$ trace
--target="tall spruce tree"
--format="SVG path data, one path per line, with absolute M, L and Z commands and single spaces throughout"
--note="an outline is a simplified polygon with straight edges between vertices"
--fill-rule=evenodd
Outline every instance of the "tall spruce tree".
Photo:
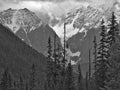
M 120 90 L 120 35 L 118 39 L 117 37 L 117 40 L 115 42 L 112 46 L 110 50 L 111 54 L 110 52 L 109 62 L 110 64 L 107 71 L 108 80 L 106 84 L 107 89 L 110 90 Z
M 65 85 L 66 80 L 65 82 L 66 74 L 66 60 L 67 62 L 66 57 L 66 23 L 64 23 L 64 42 L 63 55 L 62 64 L 61 62 L 62 65 L 61 70 L 62 68 L 61 73 L 61 86 L 62 88 L 60 89 L 65 90 L 66 86 L 65 87 L 66 83 Z
M 56 56 L 58 66 L 61 66 L 63 57 L 63 54 L 61 45 L 57 43 Z
M 57 67 L 58 63 L 57 54 L 57 45 L 56 38 L 56 34 L 54 34 L 54 52 L 53 59 L 54 57 L 53 66 L 53 80 L 54 86 L 54 90 L 56 90 L 57 86 L 57 83 L 58 79 L 57 81 L 58 72 Z
M 96 72 L 97 74 L 96 70 L 97 72 L 97 67 L 96 69 L 97 65 L 97 43 L 96 36 L 94 36 L 93 45 L 94 43 L 93 49 L 94 47 L 93 52 L 94 59 L 93 57 L 94 61 L 93 59 L 94 68 L 94 72 L 92 78 L 93 76 L 94 84 L 94 89 L 97 90 L 97 88 L 96 84 L 97 82 L 96 83 L 97 78 Z
M 63 61 L 63 66 L 65 69 L 66 59 L 66 23 L 64 23 L 64 47 L 63 51 L 64 57 L 63 55 L 63 60 L 62 63 Z
M 97 59 L 97 63 L 96 61 L 97 65 L 96 70 L 97 68 L 96 72 L 97 78 L 96 77 L 96 82 L 97 88 L 98 90 L 105 89 L 105 84 L 107 77 L 106 78 L 107 66 L 107 53 L 108 55 L 107 48 L 106 44 L 107 46 L 107 40 L 106 42 L 107 34 L 106 36 L 107 31 L 104 25 L 104 20 L 102 20 L 101 25 L 101 31 L 100 35 L 101 37 L 100 42 L 98 48 Z
M 109 26 L 108 37 L 107 42 L 108 40 L 109 46 L 110 48 L 111 46 L 115 41 L 116 36 L 119 32 L 118 25 L 114 12 L 113 11 L 112 16 L 110 20 L 110 24 L 107 26 Z
M 78 68 L 78 90 L 83 90 L 84 88 L 83 87 L 82 80 L 82 76 L 81 67 L 79 63 Z
M 91 90 L 91 50 L 89 48 L 89 68 L 88 77 L 89 75 L 88 80 L 88 86 L 89 90 Z
M 109 56 L 108 61 L 109 59 L 109 65 L 107 73 L 108 79 L 107 84 L 106 86 L 108 90 L 119 90 L 120 88 L 120 83 L 119 85 L 120 81 L 120 72 L 119 74 L 120 70 L 119 71 L 120 67 L 119 69 L 120 65 L 120 60 L 119 62 L 120 58 L 120 38 L 119 33 L 118 24 L 116 20 L 116 18 L 114 14 L 115 13 L 112 13 L 112 17 L 110 22 L 112 23 L 108 26 L 110 26 L 110 29 L 108 33 L 109 39 L 108 37 L 109 45 Z
M 110 24 L 108 26 L 110 27 L 108 28 L 109 30 L 107 34 L 107 41 L 108 45 L 107 43 L 108 51 L 108 57 L 107 57 L 109 60 L 110 55 L 111 57 L 110 53 L 111 55 L 111 50 L 109 50 L 113 47 L 112 46 L 115 42 L 116 38 L 118 38 L 119 34 L 119 25 L 116 19 L 116 17 L 114 13 L 113 11 L 112 16 L 110 19 Z M 109 61 L 108 62 L 108 64 L 110 64 Z
M 94 62 L 93 60 L 94 66 L 94 72 L 96 72 L 96 68 L 97 56 L 97 43 L 96 36 L 94 36 L 94 38 L 93 42 L 94 46 L 93 45 L 94 49 L 94 53 L 93 51 L 94 58 Z
M 63 90 L 65 86 L 64 83 L 65 85 L 64 81 L 65 82 L 64 80 L 65 76 L 65 72 L 66 72 L 64 67 L 63 64 L 63 50 L 61 46 L 59 45 L 61 44 L 57 44 L 57 52 L 56 56 L 57 60 L 57 66 L 58 80 L 58 90 Z
M 45 84 L 48 84 L 44 86 L 46 86 L 46 88 L 44 89 L 49 90 L 54 90 L 53 76 L 53 60 L 54 62 L 53 58 L 53 54 L 52 45 L 51 39 L 49 36 L 48 43 L 48 54 L 47 59 L 46 72 L 46 80 Z
M 89 80 L 90 82 L 91 74 L 91 50 L 89 48 Z
M 56 69 L 57 73 L 55 74 L 57 74 L 56 83 L 57 81 L 56 86 L 57 90 L 61 90 L 61 85 L 63 84 L 62 81 L 62 76 L 61 75 L 63 67 L 62 64 L 63 55 L 62 50 L 62 46 L 61 48 L 60 44 L 57 44 L 56 55 Z
M 107 41 L 108 54 L 107 59 L 108 57 L 108 64 L 110 65 L 109 59 L 111 55 L 109 54 L 111 54 L 111 50 L 109 49 L 111 49 L 113 44 L 114 44 L 116 39 L 119 35 L 119 26 L 118 28 L 119 25 L 116 19 L 116 17 L 113 11 L 112 14 L 112 15 L 110 19 L 110 24 L 108 26 Z
M 53 55 L 52 46 L 52 42 L 50 36 L 48 39 L 48 57 L 47 55 L 48 61 L 52 61 L 51 58 L 52 60 Z M 49 60 L 49 59 L 50 59 L 50 60 Z

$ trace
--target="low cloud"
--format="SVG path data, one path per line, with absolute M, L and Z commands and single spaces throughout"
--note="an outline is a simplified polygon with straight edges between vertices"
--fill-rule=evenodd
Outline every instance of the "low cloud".
M 105 5 L 107 7 L 111 7 L 115 2 L 119 2 L 120 0 L 91 0 L 89 1 L 93 4 L 99 5 L 97 6 L 101 5 Z
M 37 11 L 48 12 L 55 14 L 53 15 L 58 15 L 58 16 L 62 14 L 64 14 L 69 10 L 76 7 L 80 6 L 80 2 L 73 0 L 61 0 L 63 1 L 59 0 L 7 0 L 3 1 L 4 0 L 0 1 L 0 4 L 2 4 L 0 7 L 1 10 L 4 10 L 10 8 L 18 9 L 23 8 L 27 8 L 33 11 Z
M 119 3 L 120 1 L 120 0 L 0 0 L 0 10 L 4 10 L 10 8 L 18 9 L 23 8 L 27 8 L 31 10 L 36 11 L 49 12 L 55 14 L 53 15 L 58 15 L 58 16 L 62 14 L 64 14 L 69 10 L 73 8 L 81 6 L 81 1 L 83 4 L 83 1 L 86 6 L 88 3 L 89 3 L 96 6 L 103 5 L 107 6 L 105 7 L 107 8 L 112 6 L 114 2 L 118 1 Z

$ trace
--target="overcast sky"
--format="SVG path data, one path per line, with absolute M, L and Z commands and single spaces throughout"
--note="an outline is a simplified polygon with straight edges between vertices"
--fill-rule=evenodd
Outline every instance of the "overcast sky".
M 106 7 L 110 7 L 112 6 L 114 2 L 119 1 L 120 1 L 120 0 L 0 0 L 0 10 L 4 10 L 10 8 L 17 8 L 15 9 L 22 8 L 26 8 L 37 11 L 37 10 L 40 11 L 40 10 L 42 11 L 53 12 L 54 14 L 58 14 L 58 15 L 62 13 L 64 13 L 70 9 L 77 7 L 81 5 L 81 1 L 83 4 L 83 1 L 86 6 L 88 3 L 91 4 L 98 6 L 101 5 L 105 5 Z

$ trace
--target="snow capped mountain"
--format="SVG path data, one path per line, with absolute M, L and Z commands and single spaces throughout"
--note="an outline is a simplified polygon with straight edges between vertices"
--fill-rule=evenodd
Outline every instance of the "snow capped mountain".
M 26 8 L 22 9 L 10 9 L 12 8 L 9 9 L 2 12 L 0 12 L 0 23 L 5 26 L 7 27 L 16 35 L 23 41 L 27 44 L 29 45 L 39 52 L 40 52 L 45 55 L 46 55 L 47 51 L 48 42 L 48 38 L 51 37 L 52 41 L 53 39 L 55 34 L 57 36 L 57 40 L 59 44 L 60 42 L 60 41 L 58 37 L 54 31 L 50 26 L 49 28 L 49 25 L 43 23 L 42 21 L 37 15 Z
M 113 5 L 113 7 L 107 8 L 106 9 L 104 5 L 98 6 L 100 7 L 94 6 L 90 5 L 92 4 L 83 5 L 79 7 L 75 8 L 71 10 L 64 16 L 63 15 L 64 19 L 61 20 L 63 21 L 58 20 L 57 24 L 54 25 L 54 26 L 49 23 L 51 26 L 53 28 L 60 38 L 63 38 L 64 37 L 63 32 L 64 34 L 63 26 L 64 28 L 64 22 L 66 22 L 67 23 L 66 28 L 67 35 L 66 33 L 67 40 L 68 39 L 74 35 L 80 32 L 81 33 L 85 33 L 84 37 L 85 36 L 86 36 L 88 29 L 95 28 L 99 27 L 101 19 L 104 18 L 106 21 L 109 20 L 110 17 L 112 12 L 114 11 L 117 16 L 117 19 L 120 20 L 120 3 L 116 2 Z
M 69 46 L 69 49 L 68 47 L 67 51 L 69 55 L 71 60 L 72 59 L 73 60 L 73 64 L 75 64 L 79 61 L 82 60 L 84 62 L 86 62 L 86 60 L 84 60 L 88 56 L 83 57 L 84 52 L 88 52 L 85 50 L 83 50 L 85 49 L 89 49 L 90 48 L 86 48 L 88 44 L 86 45 L 85 44 L 87 44 L 83 42 L 88 42 L 89 40 L 88 34 L 90 29 L 94 28 L 92 27 L 97 28 L 99 26 L 101 18 L 102 18 L 104 13 L 102 9 L 98 8 L 91 7 L 90 5 L 85 5 L 87 6 L 82 6 L 78 8 L 70 10 L 67 14 L 67 16 L 66 14 L 62 20 L 64 21 L 60 21 L 59 19 L 59 24 L 57 21 L 57 24 L 53 26 L 51 24 L 51 26 L 55 31 L 57 34 L 61 39 L 62 44 L 63 44 L 64 34 L 64 23 L 66 23 L 66 36 L 67 42 Z M 91 34 L 91 38 L 90 42 L 92 40 L 92 36 Z M 85 48 L 82 50 L 81 48 Z M 85 41 L 86 36 L 87 38 Z M 84 47 L 83 46 L 83 45 L 86 46 Z
M 88 63 L 88 50 L 93 48 L 93 38 L 95 34 L 99 40 L 99 31 L 100 31 L 99 27 L 102 19 L 103 17 L 106 22 L 105 24 L 107 25 L 109 20 L 111 17 L 112 12 L 114 11 L 116 15 L 118 22 L 120 19 L 120 3 L 116 2 L 115 2 L 112 7 L 107 8 L 106 9 L 104 5 L 102 5 L 98 7 L 93 6 L 89 5 L 85 6 L 81 6 L 77 8 L 70 10 L 65 16 L 64 21 L 61 21 L 54 26 L 51 26 L 55 31 L 61 39 L 61 42 L 63 42 L 64 32 L 64 23 L 65 21 L 66 25 L 66 32 L 67 42 L 69 45 L 69 49 L 67 51 L 72 53 L 72 55 L 71 56 L 75 54 L 75 57 L 77 58 L 73 58 L 73 57 L 70 59 L 78 60 L 82 60 L 83 63 Z M 78 53 L 76 54 L 74 53 Z
M 114 3 L 113 7 L 107 8 L 103 5 L 99 6 L 92 6 L 91 4 L 85 3 L 79 7 L 71 9 L 67 14 L 59 15 L 61 16 L 56 16 L 51 12 L 49 12 L 45 11 L 45 13 L 41 11 L 42 12 L 37 13 L 37 15 L 29 10 L 25 8 L 23 9 L 9 9 L 2 12 L 0 12 L 0 23 L 1 23 L 9 28 L 20 38 L 25 42 L 40 52 L 43 52 L 45 56 L 46 52 L 47 42 L 47 40 L 49 36 L 54 37 L 55 31 L 58 36 L 58 41 L 62 40 L 61 41 L 61 43 L 63 43 L 64 31 L 64 23 L 66 23 L 66 33 L 67 43 L 69 44 L 69 48 L 67 50 L 70 57 L 68 58 L 75 60 L 81 60 L 85 61 L 86 57 L 88 51 L 86 51 L 92 47 L 92 40 L 94 35 L 99 33 L 99 27 L 101 19 L 103 18 L 107 21 L 110 18 L 112 11 L 115 11 L 116 16 L 117 14 L 117 19 L 120 20 L 120 5 L 117 1 L 117 3 Z M 72 62 L 75 63 L 77 62 Z
M 69 38 L 78 33 L 79 32 L 84 32 L 86 36 L 86 32 L 88 31 L 85 31 L 89 28 L 91 28 L 98 25 L 100 20 L 103 16 L 103 12 L 101 10 L 94 8 L 90 6 L 89 5 L 86 9 L 86 7 L 82 7 L 74 10 L 75 11 L 70 11 L 66 16 L 65 22 L 67 23 L 66 27 L 67 35 L 66 34 L 67 38 Z M 56 32 L 62 39 L 63 36 L 63 32 L 64 32 L 63 28 L 63 24 L 59 25 L 57 25 L 53 27 Z
M 0 13 L 0 23 L 1 23 L 9 28 L 15 33 L 21 28 L 23 28 L 26 33 L 30 32 L 30 31 L 34 30 L 42 24 L 42 22 L 36 15 L 36 14 L 30 11 L 26 8 L 17 10 L 18 9 L 10 9 L 12 8 L 9 9 L 4 11 Z

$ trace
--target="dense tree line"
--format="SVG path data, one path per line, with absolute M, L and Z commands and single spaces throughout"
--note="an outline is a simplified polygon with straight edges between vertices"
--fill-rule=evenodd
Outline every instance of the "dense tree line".
M 29 75 L 29 80 L 27 80 L 23 77 L 22 72 L 20 69 L 19 77 L 16 78 L 14 77 L 9 69 L 10 68 L 5 68 L 4 70 L 0 84 L 0 90 L 36 90 L 37 86 L 36 81 L 36 74 L 35 76 L 36 72 L 36 67 L 34 63 L 31 67 L 32 67 L 31 70 L 30 74 Z
M 116 17 L 114 13 L 115 12 L 113 12 L 109 22 L 110 22 L 109 25 L 105 25 L 105 23 L 103 19 L 102 18 L 101 25 L 100 41 L 97 41 L 95 36 L 94 38 L 94 71 L 93 78 L 95 79 L 93 79 L 95 83 L 94 88 L 95 86 L 95 90 L 118 90 L 120 89 L 119 85 L 120 87 L 119 71 L 120 71 L 119 69 L 120 65 L 119 61 L 120 63 L 120 57 L 119 59 L 120 54 L 119 49 L 120 51 L 119 47 L 120 43 L 119 28 L 118 21 L 117 23 Z

